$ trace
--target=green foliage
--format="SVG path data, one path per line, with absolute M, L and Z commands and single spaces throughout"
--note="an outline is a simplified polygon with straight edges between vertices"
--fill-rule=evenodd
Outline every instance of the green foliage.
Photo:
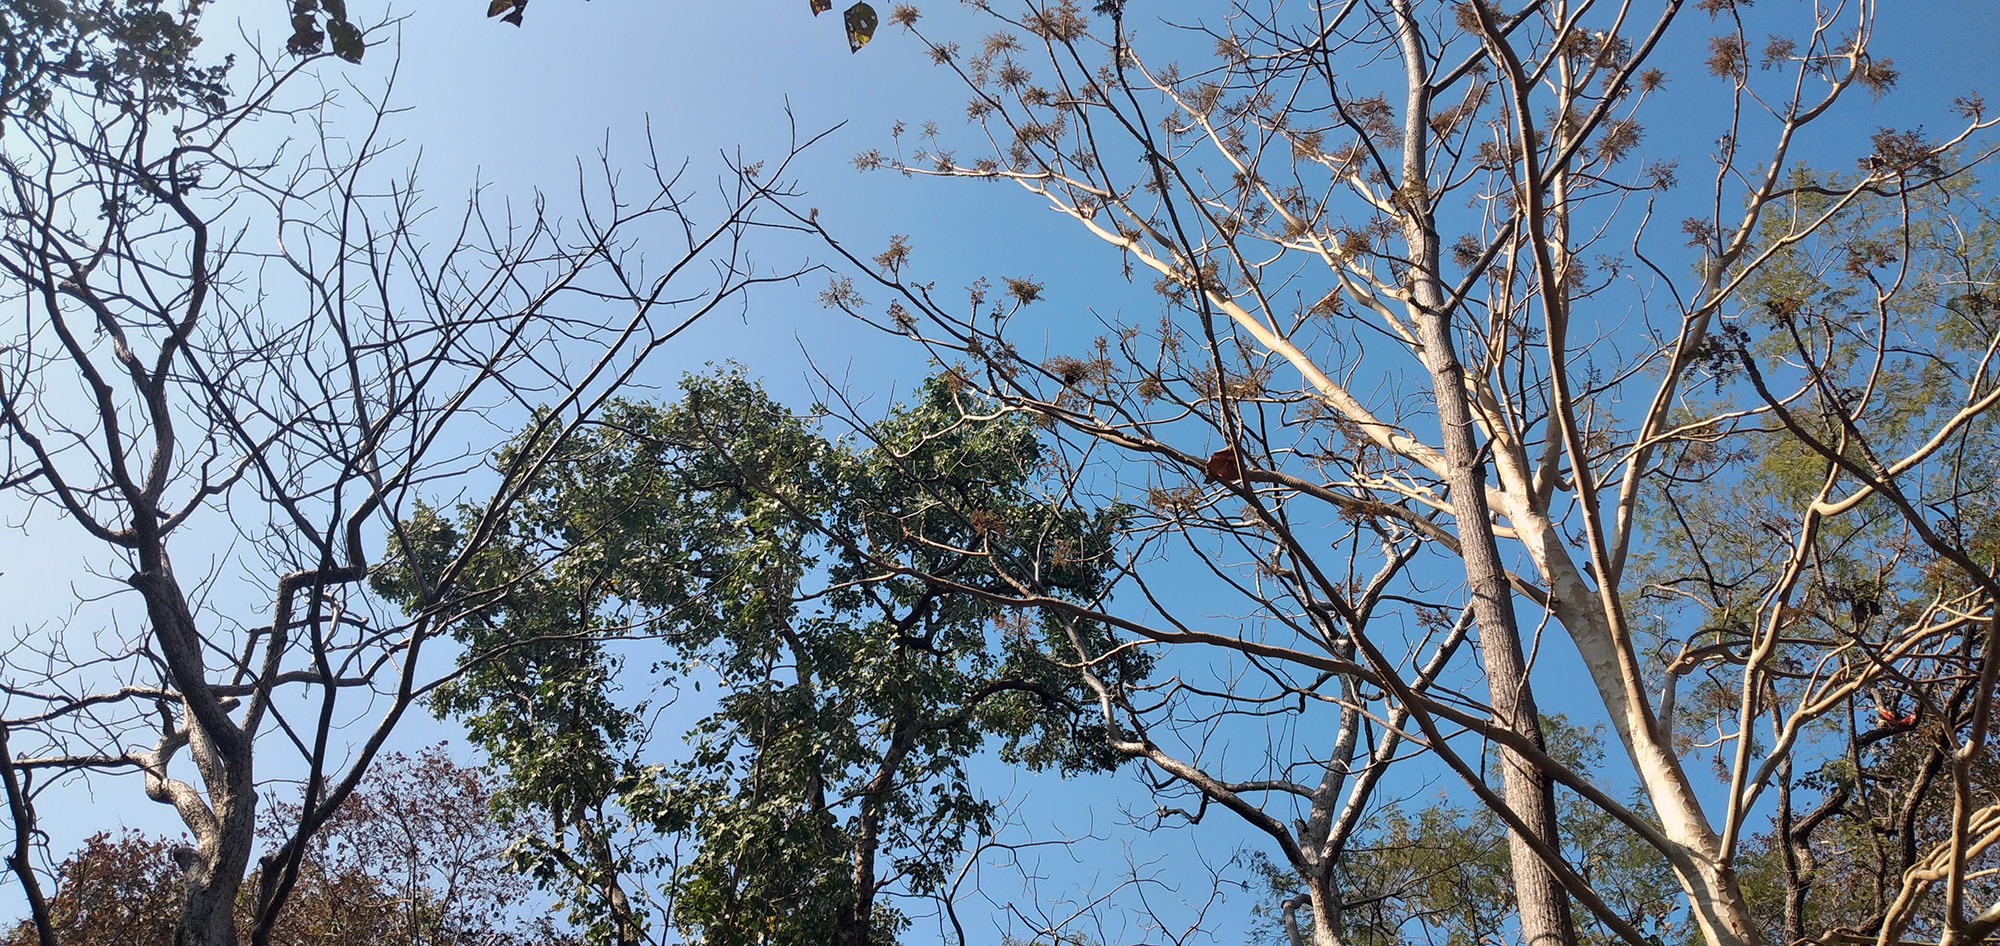
M 1792 781 L 1786 802 L 1796 807 L 1789 817 L 1747 840 L 1738 871 L 1757 920 L 1770 942 L 1790 940 L 1789 929 L 1874 931 L 1910 869 L 1922 863 L 1937 842 L 1949 837 L 1953 808 L 1948 758 L 1936 718 L 1925 718 L 1904 726 L 1871 709 L 1851 720 L 1841 753 Z M 1965 891 L 1968 902 L 1989 904 L 2000 898 L 1999 859 L 1989 850 L 1973 857 Z M 1968 786 L 1974 798 L 1992 798 L 2000 789 L 2000 761 L 1990 752 L 1976 756 L 1967 767 Z M 1917 914 L 1902 941 L 1934 939 L 1943 934 L 1942 912 L 1933 905 Z M 1787 895 L 1797 896 L 1797 915 L 1787 919 Z M 1969 701 L 1961 691 L 1952 709 L 1961 711 Z M 1970 720 L 1959 724 L 1961 739 Z
M 1693 924 L 1685 921 L 1683 893 L 1667 860 L 1654 848 L 1603 809 L 1561 786 L 1556 789 L 1558 816 L 1566 859 L 1605 902 L 1656 942 L 1696 944 L 1701 940 Z M 1596 780 L 1604 771 L 1604 730 L 1601 723 L 1585 728 L 1573 724 L 1562 713 L 1543 716 L 1543 727 L 1550 755 L 1570 770 Z M 1596 946 L 1609 946 L 1622 941 L 1593 914 L 1579 909 L 1577 916 L 1581 941 Z M 1656 819 L 1642 792 L 1634 788 L 1626 802 L 1630 809 L 1649 819 Z
M 201 40 L 195 29 L 206 0 L 172 4 L 161 0 L 0 0 L 0 131 L 14 119 L 37 116 L 49 106 L 57 89 L 66 85 L 130 111 L 161 111 L 178 105 L 211 110 L 221 109 L 227 65 L 197 66 L 192 57 Z
M 360 62 L 367 48 L 363 33 L 349 18 L 344 0 L 292 0 L 292 22 L 294 31 L 287 43 L 287 50 L 296 55 L 314 55 L 330 48 L 335 55 L 349 62 Z
M 1927 540 L 1880 490 L 1844 514 L 1816 520 L 1804 575 L 1787 577 L 1804 513 L 1825 489 L 1834 501 L 1856 489 L 1864 472 L 1913 454 L 1958 411 L 1991 368 L 1986 347 L 2000 325 L 2000 304 L 1990 289 L 2000 278 L 2000 225 L 1964 211 L 1982 202 L 1969 178 L 1892 198 L 1867 196 L 1837 208 L 1829 194 L 1853 181 L 1800 168 L 1779 213 L 1767 214 L 1758 242 L 1775 247 L 1771 261 L 1743 285 L 1741 306 L 1710 339 L 1702 364 L 1713 384 L 1710 397 L 1691 396 L 1684 420 L 1746 412 L 1736 423 L 1711 428 L 1663 450 L 1667 487 L 1648 503 L 1656 544 L 1642 558 L 1645 609 L 1662 655 L 1739 651 L 1753 629 L 1777 621 L 1786 639 L 1772 658 L 1779 673 L 1799 681 L 1837 641 L 1880 647 L 1902 635 L 1934 601 L 1972 593 L 1978 577 L 1938 554 L 1956 548 L 1989 574 L 2000 557 L 2000 422 L 1991 411 L 1960 426 L 1944 445 L 1895 479 L 1895 489 L 1936 524 Z M 1681 693 L 1680 712 L 1698 719 L 1684 733 L 1733 714 L 1740 695 L 1732 679 L 1690 673 Z M 1831 212 L 1835 223 L 1803 241 L 1789 237 L 1803 222 Z M 1828 722 L 1816 735 L 1843 741 L 1842 726 Z M 1781 677 L 1777 696 L 1798 695 Z
M 554 450 L 557 458 L 526 490 L 506 535 L 476 561 L 454 632 L 466 647 L 462 676 L 436 693 L 435 708 L 459 717 L 511 780 L 503 801 L 555 827 L 518 845 L 518 862 L 551 885 L 565 885 L 580 916 L 615 916 L 637 877 L 658 876 L 664 894 L 660 920 L 706 944 L 884 942 L 903 919 L 875 894 L 891 877 L 905 895 L 938 896 L 966 836 L 987 829 L 991 810 L 969 783 L 963 761 L 997 733 L 1009 758 L 1071 771 L 1112 766 L 1074 675 L 1047 656 L 1073 633 L 1097 637 L 1103 630 L 1050 615 L 1027 619 L 994 599 L 1033 595 L 1087 601 L 1103 593 L 1109 546 L 1123 511 L 1083 516 L 1038 496 L 1041 450 L 1034 425 L 1020 418 L 972 419 L 984 408 L 941 379 L 869 431 L 867 445 L 831 440 L 735 372 L 687 379 L 675 406 L 616 403 L 589 432 L 560 445 L 518 440 L 496 459 L 503 470 L 518 452 Z M 419 510 L 404 526 L 409 543 L 374 580 L 383 593 L 413 602 L 462 537 L 433 510 Z M 682 758 L 650 742 L 654 701 L 707 683 L 719 684 L 712 711 L 689 730 Z M 640 679 L 629 659 L 649 661 L 652 687 L 633 701 L 621 691 Z M 1138 679 L 1148 666 L 1137 655 L 1103 671 L 1115 680 Z M 602 940 L 631 936 L 611 924 L 592 930 Z
M 1340 940 L 1350 946 L 1399 946 L 1406 943 L 1473 946 L 1510 940 L 1509 911 L 1498 907 L 1514 897 L 1505 824 L 1482 807 L 1465 805 L 1442 789 L 1421 799 L 1391 799 L 1379 803 L 1337 864 L 1334 877 L 1342 898 Z M 1648 934 L 1667 942 L 1693 941 L 1694 931 L 1681 914 L 1681 892 L 1668 863 L 1650 846 L 1593 804 L 1558 788 L 1558 817 L 1566 858 L 1609 905 Z M 1572 770 L 1592 777 L 1601 772 L 1604 759 L 1602 726 L 1577 727 L 1559 713 L 1542 717 L 1549 755 Z M 1268 905 L 1297 893 L 1297 875 L 1259 852 L 1248 862 Z M 1622 942 L 1589 914 L 1578 911 L 1580 942 L 1596 946 Z M 1278 910 L 1258 907 L 1261 939 L 1284 943 Z M 1310 911 L 1301 911 L 1300 926 L 1309 929 Z
M 1771 263 L 1744 284 L 1741 307 L 1707 352 L 1713 396 L 1691 404 L 1690 418 L 1749 409 L 1741 421 L 1684 441 L 1664 453 L 1673 482 L 1652 509 L 1662 540 L 1646 558 L 1647 611 L 1681 690 L 1678 731 L 1684 750 L 1705 738 L 1719 768 L 1742 696 L 1739 677 L 1710 668 L 1743 660 L 1755 629 L 1776 629 L 1763 705 L 1792 706 L 1827 680 L 1868 673 L 1878 679 L 1805 729 L 1775 788 L 1780 813 L 1769 829 L 1745 838 L 1737 875 L 1767 939 L 1783 943 L 1838 927 L 1875 934 L 1913 869 L 1951 840 L 1948 750 L 1970 730 L 1980 637 L 1936 615 L 1987 610 L 2000 547 L 2000 421 L 1992 410 L 1957 416 L 1993 384 L 1992 340 L 2000 329 L 2000 233 L 1971 174 L 1896 196 L 1866 196 L 1837 208 L 1829 194 L 1854 182 L 1801 169 L 1779 213 L 1768 215 L 1758 242 L 1775 248 Z M 1903 939 L 1938 938 L 1945 928 L 1936 897 L 1915 910 Z M 2000 776 L 1987 751 L 1968 767 L 1969 798 L 1991 798 Z M 1815 520 L 1806 513 L 1819 498 L 1838 502 L 1872 480 L 1880 485 L 1841 514 Z M 1975 868 L 1967 898 L 1989 904 L 2000 891 Z M 1801 222 L 1830 214 L 1834 223 L 1806 239 L 1792 239 Z M 1953 171 L 1956 156 L 1942 152 L 1927 173 Z M 1975 851 L 1974 864 L 1993 867 L 1994 855 Z

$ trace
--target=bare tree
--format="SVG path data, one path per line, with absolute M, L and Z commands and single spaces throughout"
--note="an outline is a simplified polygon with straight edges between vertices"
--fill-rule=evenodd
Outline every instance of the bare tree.
M 18 629 L 4 657 L 4 776 L 15 836 L 8 863 L 26 891 L 43 946 L 55 946 L 36 865 L 35 802 L 98 773 L 136 773 L 150 799 L 173 807 L 193 841 L 179 856 L 185 888 L 176 942 L 206 946 L 269 941 L 313 835 L 355 790 L 400 719 L 450 661 L 427 657 L 433 636 L 472 603 L 506 596 L 509 577 L 465 583 L 465 564 L 504 519 L 536 466 L 688 325 L 764 281 L 797 275 L 753 270 L 742 254 L 764 204 L 785 190 L 732 167 L 710 191 L 654 157 L 645 174 L 579 173 L 576 209 L 560 216 L 540 197 L 524 207 L 474 197 L 457 220 L 426 215 L 412 169 L 398 160 L 386 94 L 314 91 L 317 57 L 239 66 L 240 89 L 219 109 L 183 106 L 148 85 L 56 80 L 47 107 L 11 118 L 1 160 L 0 295 L 8 312 L 0 359 L 0 418 L 7 456 L 0 480 L 26 514 L 93 545 L 101 585 L 80 579 L 78 592 L 95 603 L 51 629 Z M 424 571 L 431 581 L 390 603 L 369 588 L 371 568 L 413 547 L 401 523 L 419 517 L 427 497 L 477 509 L 461 553 Z M 293 816 L 254 865 L 259 794 L 278 779 L 304 787 Z M 493 448 L 526 423 L 543 450 L 515 452 L 504 470 L 489 466 Z M 231 916 L 241 894 L 255 902 L 253 928 L 239 932 Z
M 1581 800 L 1670 867 L 1686 897 L 1679 918 L 1717 946 L 1765 939 L 1741 882 L 1766 790 L 1779 786 L 1786 851 L 1806 850 L 1833 763 L 1903 736 L 1936 746 L 1908 785 L 1950 814 L 1909 819 L 1886 877 L 1898 891 L 1854 929 L 1797 928 L 1786 935 L 1890 944 L 1916 928 L 1948 945 L 1981 941 L 2000 921 L 1981 892 L 1998 834 L 1987 769 L 1995 645 L 1993 407 L 2000 399 L 1991 225 L 1981 195 L 1993 121 L 1972 95 L 1933 110 L 1958 124 L 1942 137 L 1885 128 L 1870 138 L 1830 127 L 1850 98 L 1891 94 L 1898 72 L 1874 47 L 1876 4 L 1825 2 L 1752 16 L 1747 4 L 1531 2 L 1518 9 L 1398 0 L 1240 7 L 1202 26 L 1132 28 L 1136 8 L 1030 2 L 979 7 L 999 22 L 976 50 L 926 35 L 933 61 L 966 82 L 979 157 L 928 123 L 909 154 L 862 154 L 859 164 L 926 176 L 1012 181 L 1108 247 L 1107 264 L 1153 281 L 1166 310 L 1158 325 L 1112 323 L 1081 351 L 1028 355 L 1043 287 L 1024 277 L 974 285 L 962 304 L 915 280 L 904 240 L 872 261 L 894 302 L 878 313 L 851 282 L 835 281 L 828 302 L 922 343 L 1007 407 L 1043 418 L 1066 448 L 1079 503 L 1147 498 L 1127 554 L 1144 608 L 1065 605 L 1020 572 L 1011 600 L 1119 627 L 1128 639 L 1071 655 L 1096 690 L 1115 750 L 1144 761 L 1187 819 L 1222 807 L 1264 832 L 1298 878 L 1294 939 L 1340 943 L 1344 907 L 1394 892 L 1339 890 L 1337 869 L 1384 768 L 1414 744 L 1448 767 L 1509 831 L 1519 936 L 1527 943 L 1574 943 L 1580 924 L 1638 946 L 1671 918 L 1648 917 L 1587 875 L 1556 817 L 1557 790 Z M 1547 631 L 1564 633 L 1587 669 L 1592 706 L 1611 726 L 1645 802 L 1632 805 L 1549 753 L 1538 728 L 1533 665 Z M 1663 48 L 1706 46 L 1706 75 L 1676 78 L 1684 93 L 1711 93 L 1719 133 L 1706 186 L 1682 185 L 1675 145 L 1647 147 L 1642 121 L 1664 94 Z M 1147 689 L 1104 687 L 1090 668 L 1119 647 L 1199 645 L 1188 672 L 1232 658 L 1210 681 L 1176 676 Z M 1177 547 L 1176 586 L 1196 561 L 1238 605 L 1195 604 L 1142 565 Z M 1806 166 L 1807 144 L 1860 165 L 1852 172 Z M 1710 757 L 1727 791 L 1705 792 L 1690 767 Z M 914 8 L 897 7 L 890 19 L 923 37 Z M 1471 632 L 1479 667 L 1452 663 Z M 1854 726 L 1859 706 L 1893 726 Z M 1246 733 L 1267 748 L 1246 762 Z

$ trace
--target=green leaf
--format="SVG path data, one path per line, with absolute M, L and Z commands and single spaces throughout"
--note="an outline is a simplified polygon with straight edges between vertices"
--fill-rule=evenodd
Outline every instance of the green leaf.
M 353 63 L 359 63 L 365 54 L 366 46 L 364 36 L 360 30 L 344 19 L 330 19 L 325 27 L 331 40 L 332 51 L 343 60 Z

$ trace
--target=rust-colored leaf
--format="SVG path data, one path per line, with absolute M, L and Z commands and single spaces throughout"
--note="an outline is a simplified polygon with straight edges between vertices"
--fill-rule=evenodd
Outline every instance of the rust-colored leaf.
M 1212 453 L 1204 465 L 1207 483 L 1234 483 L 1241 482 L 1242 478 L 1240 455 L 1234 445 Z

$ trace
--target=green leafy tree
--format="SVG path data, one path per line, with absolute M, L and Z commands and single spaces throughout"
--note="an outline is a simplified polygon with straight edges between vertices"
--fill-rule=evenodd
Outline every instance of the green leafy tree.
M 504 802 L 547 827 L 516 848 L 522 866 L 567 891 L 596 939 L 623 944 L 663 938 L 669 929 L 706 943 L 889 943 L 910 920 L 888 897 L 939 897 L 967 835 L 987 829 L 992 810 L 969 783 L 964 760 L 997 734 L 1009 758 L 1077 770 L 1113 765 L 1072 676 L 1046 655 L 1100 629 L 1054 616 L 1027 622 L 987 598 L 1021 594 L 1013 576 L 1032 573 L 1038 594 L 1089 602 L 1103 595 L 1118 512 L 1064 513 L 1040 494 L 1042 450 L 1033 420 L 1017 414 L 971 420 L 984 407 L 947 374 L 857 440 L 833 441 L 736 373 L 687 379 L 675 406 L 620 403 L 529 484 L 504 544 L 486 557 L 495 578 L 537 572 L 467 598 L 455 632 L 467 647 L 462 676 L 436 694 L 437 709 L 459 716 L 510 779 Z M 656 699 L 701 688 L 715 684 L 714 711 L 694 724 L 680 758 L 651 738 Z M 412 522 L 441 561 L 458 535 L 440 513 Z M 654 682 L 638 701 L 618 701 L 635 672 L 628 659 L 649 660 Z M 392 595 L 428 564 L 414 557 L 376 579 Z M 1142 677 L 1147 662 L 1129 657 L 1104 671 L 1120 681 Z M 647 904 L 646 877 L 658 877 L 663 897 Z
M 1443 789 L 1426 796 L 1380 799 L 1336 866 L 1334 886 L 1341 898 L 1336 939 L 1351 946 L 1397 946 L 1404 943 L 1474 946 L 1508 939 L 1507 912 L 1495 908 L 1515 897 L 1504 826 Z M 1555 799 L 1566 855 L 1619 913 L 1662 942 L 1685 942 L 1693 935 L 1679 904 L 1679 890 L 1669 866 L 1636 835 L 1572 792 L 1558 789 Z M 1264 900 L 1254 911 L 1260 941 L 1298 945 L 1313 941 L 1313 919 L 1297 874 L 1258 852 L 1248 861 Z M 1602 726 L 1578 727 L 1558 713 L 1542 718 L 1551 756 L 1574 770 L 1599 778 L 1605 761 Z M 1586 944 L 1616 943 L 1616 933 L 1584 917 L 1578 932 Z
M 223 108 L 227 63 L 201 65 L 193 56 L 201 41 L 196 29 L 206 0 L 172 4 L 163 0 L 0 0 L 0 131 L 14 119 L 43 113 L 65 84 L 80 85 L 121 109 L 158 112 L 183 105 L 214 112 Z
M 1764 635 L 1769 689 L 1761 698 L 1821 706 L 1817 719 L 1773 731 L 1814 750 L 1777 768 L 1777 818 L 1747 842 L 1742 873 L 1759 925 L 1776 942 L 1817 935 L 1844 942 L 1982 935 L 2000 923 L 2000 886 L 1993 881 L 1992 799 L 2000 774 L 1986 741 L 1992 726 L 1990 659 L 2000 492 L 2000 436 L 1991 371 L 2000 275 L 2000 233 L 1984 210 L 1986 181 L 1965 172 L 1962 154 L 1886 128 L 1877 134 L 1861 173 L 1944 177 L 1944 183 L 1912 193 L 1837 198 L 1857 177 L 1799 168 L 1781 208 L 1786 218 L 1825 217 L 1835 226 L 1814 239 L 1786 240 L 1776 225 L 1759 236 L 1773 246 L 1770 265 L 1746 282 L 1746 315 L 1704 352 L 1713 392 L 1688 404 L 1693 413 L 1747 413 L 1732 437 L 1682 443 L 1666 454 L 1675 487 L 1657 492 L 1653 512 L 1676 538 L 1648 555 L 1649 608 L 1699 615 L 1698 625 L 1660 643 L 1685 714 L 1712 728 L 1741 698 L 1713 668 L 1750 659 L 1749 643 Z M 1829 687 L 1825 655 L 1842 650 L 1867 654 L 1869 668 Z M 1804 527 L 1791 534 L 1770 528 L 1803 508 Z

